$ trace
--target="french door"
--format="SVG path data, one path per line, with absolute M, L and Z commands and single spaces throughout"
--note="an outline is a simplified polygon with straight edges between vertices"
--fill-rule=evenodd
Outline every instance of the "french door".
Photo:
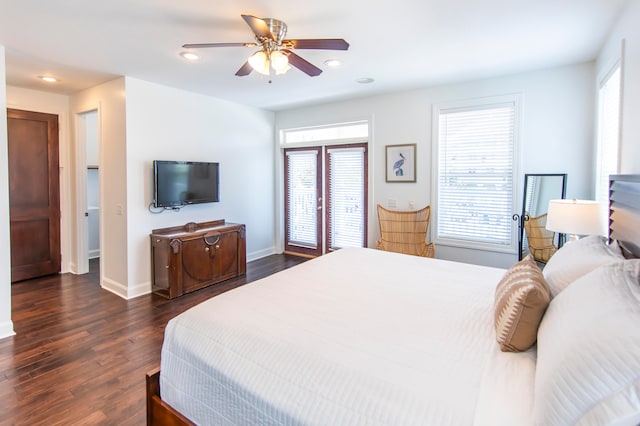
M 284 149 L 285 183 L 285 252 L 314 257 L 326 252 L 344 247 L 367 247 L 367 144 L 347 144 Z

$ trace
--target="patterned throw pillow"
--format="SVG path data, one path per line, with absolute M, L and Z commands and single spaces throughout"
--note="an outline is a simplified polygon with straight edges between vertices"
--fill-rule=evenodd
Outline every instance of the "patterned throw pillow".
M 540 270 L 530 254 L 526 258 L 512 266 L 505 274 L 496 287 L 494 310 L 496 338 L 501 350 L 505 352 L 514 352 L 525 351 L 536 342 L 538 326 L 550 301 L 549 289 Z

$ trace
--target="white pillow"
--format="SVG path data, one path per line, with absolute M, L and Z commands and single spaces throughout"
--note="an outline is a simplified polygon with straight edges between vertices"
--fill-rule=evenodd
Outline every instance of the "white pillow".
M 537 361 L 535 383 L 534 424 L 636 424 L 640 412 L 640 259 L 617 262 L 600 267 L 580 278 L 551 301 L 538 330 Z
M 616 241 L 608 246 L 606 238 L 601 236 L 589 236 L 576 241 L 572 241 L 567 243 L 553 255 L 544 268 L 543 273 L 545 280 L 549 286 L 550 292 L 552 298 L 556 296 L 570 284 L 578 278 L 598 267 L 606 264 L 625 259 Z

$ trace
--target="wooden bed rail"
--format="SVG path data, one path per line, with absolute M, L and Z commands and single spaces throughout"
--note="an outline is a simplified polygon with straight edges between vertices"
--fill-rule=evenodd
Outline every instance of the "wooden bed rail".
M 196 425 L 169 405 L 162 401 L 160 391 L 160 369 L 156 368 L 146 374 L 146 395 L 147 417 L 147 426 L 194 426 Z

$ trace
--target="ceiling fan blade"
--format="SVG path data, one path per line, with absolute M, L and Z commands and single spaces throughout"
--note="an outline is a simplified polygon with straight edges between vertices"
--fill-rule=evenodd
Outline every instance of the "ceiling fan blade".
M 253 69 L 247 60 L 242 66 L 235 74 L 237 76 L 245 76 L 251 73 Z
M 220 47 L 254 47 L 258 45 L 252 42 L 248 43 L 238 42 L 236 43 L 198 43 L 186 44 L 181 47 L 186 48 L 199 48 Z
M 261 19 L 251 15 L 241 15 L 245 21 L 250 27 L 258 39 L 263 38 L 273 40 L 273 36 L 269 29 L 269 27 L 265 21 Z
M 282 44 L 288 48 L 303 49 L 315 49 L 338 50 L 348 50 L 350 44 L 343 39 L 291 39 L 289 40 L 283 40 Z
M 283 49 L 282 52 L 286 54 L 288 58 L 289 64 L 299 69 L 303 72 L 310 76 L 317 76 L 322 73 L 322 70 L 289 50 Z

